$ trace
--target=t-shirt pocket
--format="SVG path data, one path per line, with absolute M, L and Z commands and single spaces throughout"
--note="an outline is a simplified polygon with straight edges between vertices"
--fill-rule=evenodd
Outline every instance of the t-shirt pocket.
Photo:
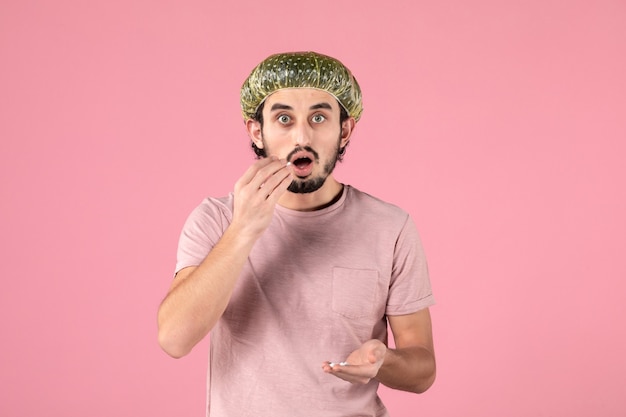
M 370 316 L 374 314 L 378 308 L 375 304 L 377 297 L 379 275 L 377 270 L 360 269 L 356 269 L 340 267 L 333 267 L 332 295 L 332 307 L 333 311 L 346 317 L 351 318 L 360 318 Z

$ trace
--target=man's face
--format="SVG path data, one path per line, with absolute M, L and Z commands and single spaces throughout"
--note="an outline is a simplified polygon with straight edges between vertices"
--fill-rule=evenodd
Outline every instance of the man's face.
M 327 92 L 315 89 L 299 88 L 278 90 L 266 99 L 263 110 L 263 126 L 260 138 L 255 139 L 256 146 L 264 148 L 267 155 L 272 155 L 286 159 L 293 164 L 294 180 L 287 190 L 296 193 L 310 193 L 320 188 L 334 169 L 340 148 L 345 147 L 349 139 L 340 123 L 340 111 L 338 101 Z

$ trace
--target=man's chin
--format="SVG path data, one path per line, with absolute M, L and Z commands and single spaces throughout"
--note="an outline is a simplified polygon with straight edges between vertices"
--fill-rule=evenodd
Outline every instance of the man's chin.
M 324 184 L 326 178 L 315 178 L 304 180 L 299 180 L 297 179 L 292 181 L 287 190 L 293 193 L 300 194 L 306 194 L 314 192 L 320 189 Z

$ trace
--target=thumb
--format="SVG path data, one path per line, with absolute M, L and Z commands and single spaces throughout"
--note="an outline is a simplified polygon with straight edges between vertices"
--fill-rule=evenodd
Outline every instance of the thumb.
M 383 359 L 384 357 L 384 352 L 381 348 L 376 348 L 369 352 L 368 358 L 369 362 L 373 364 Z

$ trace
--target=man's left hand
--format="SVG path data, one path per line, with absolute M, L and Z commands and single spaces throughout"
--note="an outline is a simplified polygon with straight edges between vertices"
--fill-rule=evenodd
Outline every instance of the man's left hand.
M 332 368 L 330 362 L 324 362 L 323 367 L 324 372 L 331 374 L 346 381 L 356 384 L 366 384 L 377 375 L 380 368 L 383 364 L 387 347 L 379 340 L 373 339 L 366 342 L 350 354 L 346 360 L 347 364 L 343 365 L 336 362 Z

